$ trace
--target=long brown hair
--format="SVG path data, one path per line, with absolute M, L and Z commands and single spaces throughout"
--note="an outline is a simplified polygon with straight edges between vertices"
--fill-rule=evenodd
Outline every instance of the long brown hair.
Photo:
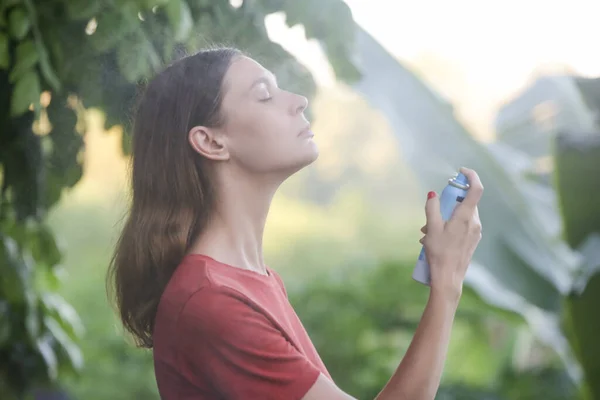
M 131 206 L 108 270 L 107 280 L 109 295 L 113 296 L 123 325 L 133 335 L 137 346 L 149 348 L 153 346 L 152 335 L 156 311 L 163 292 L 173 273 L 189 248 L 207 222 L 215 203 L 214 193 L 206 160 L 191 149 L 187 138 L 189 130 L 195 126 L 219 126 L 224 121 L 221 109 L 224 76 L 232 60 L 242 52 L 229 48 L 216 48 L 203 51 L 176 61 L 149 82 L 136 107 L 133 125 L 131 167 L 132 193 Z

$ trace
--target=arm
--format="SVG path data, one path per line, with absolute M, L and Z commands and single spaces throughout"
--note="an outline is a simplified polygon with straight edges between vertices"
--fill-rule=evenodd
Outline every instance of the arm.
M 439 208 L 439 198 L 431 191 L 425 208 L 427 219 L 427 234 L 423 240 L 431 270 L 432 277 L 430 297 L 412 342 L 404 358 L 393 376 L 377 398 L 378 400 L 397 399 L 433 399 L 438 389 L 449 344 L 451 329 L 462 290 L 462 283 L 472 256 L 481 238 L 481 226 L 477 206 L 483 192 L 483 187 L 476 173 L 472 170 L 461 169 L 470 182 L 471 188 L 464 200 L 456 209 L 451 219 L 447 222 L 443 221 Z
M 448 348 L 451 330 L 456 309 L 457 302 L 449 299 L 440 292 L 432 291 L 422 317 L 412 341 L 403 359 L 394 374 L 375 400 L 400 399 L 433 399 L 438 389 Z
M 433 399 L 438 389 L 448 348 L 449 341 L 456 308 L 458 302 L 433 289 L 421 320 L 411 343 L 399 366 L 386 385 L 376 398 L 376 400 L 410 400 Z M 344 393 L 325 377 L 321 375 L 302 400 L 349 400 L 353 398 Z
M 438 389 L 448 348 L 453 321 L 462 291 L 462 283 L 472 256 L 481 238 L 481 226 L 477 206 L 483 192 L 483 187 L 476 173 L 472 170 L 461 169 L 470 182 L 471 188 L 464 200 L 456 209 L 451 219 L 444 223 L 439 208 L 439 200 L 432 191 L 426 204 L 427 233 L 423 241 L 431 270 L 431 287 L 430 296 L 422 317 L 412 341 L 403 359 L 395 372 L 375 400 L 429 400 L 434 398 Z M 327 399 L 346 400 L 351 398 L 335 387 L 331 387 L 320 378 L 302 400 L 320 400 Z

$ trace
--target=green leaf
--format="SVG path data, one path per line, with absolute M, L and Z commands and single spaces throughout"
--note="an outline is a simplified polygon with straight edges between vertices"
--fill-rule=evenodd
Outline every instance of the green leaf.
M 26 301 L 25 324 L 27 333 L 29 338 L 33 341 L 39 336 L 40 332 L 40 320 L 38 310 L 38 306 L 37 295 L 34 288 L 29 288 L 26 292 Z
M 62 257 L 60 250 L 59 250 L 54 237 L 48 226 L 42 225 L 34 232 L 34 236 L 30 247 L 31 253 L 37 263 L 42 263 L 49 267 L 51 267 L 59 263 Z
M 41 87 L 38 74 L 33 70 L 29 70 L 22 75 L 17 81 L 15 85 L 11 102 L 11 115 L 14 117 L 22 114 L 28 110 L 30 104 L 35 103 L 33 104 L 39 103 L 39 99 L 41 92 Z
M 564 216 L 564 236 L 571 247 L 576 248 L 581 245 L 588 235 L 594 232 L 600 233 L 600 214 L 597 210 L 600 202 L 600 176 L 597 172 L 600 167 L 600 140 L 598 135 L 587 136 L 571 133 L 564 133 L 557 136 L 554 152 L 555 160 L 555 181 L 558 192 L 558 199 L 561 211 Z
M 21 305 L 25 303 L 26 290 L 28 290 L 27 277 L 28 273 L 20 257 L 18 245 L 16 241 L 11 237 L 0 234 L 0 265 L 0 292 L 3 298 L 7 300 L 12 304 L 16 304 Z
M 78 370 L 82 368 L 83 364 L 83 356 L 78 346 L 73 342 L 60 325 L 54 318 L 48 316 L 44 318 L 44 323 L 65 352 L 68 356 L 68 358 L 73 370 Z
M 7 9 L 21 2 L 21 0 L 3 0 L 1 4 L 0 2 L 0 11 L 4 12 Z
M 74 339 L 80 337 L 84 332 L 84 327 L 75 309 L 65 300 L 60 295 L 53 293 L 45 293 L 42 297 L 42 302 L 47 313 L 54 316 L 61 326 L 69 336 L 69 337 Z
M 169 0 L 141 0 L 143 5 L 146 9 L 151 9 L 156 6 L 161 6 L 169 3 L 171 1 Z
M 123 14 L 117 10 L 110 9 L 102 12 L 97 18 L 97 28 L 93 35 L 90 36 L 90 40 L 95 49 L 101 52 L 105 52 L 117 45 L 124 36 L 133 31 L 139 26 L 139 20 L 133 23 L 127 20 Z
M 11 323 L 9 315 L 10 311 L 10 307 L 8 301 L 4 300 L 0 300 L 0 348 L 5 347 L 6 343 L 10 338 L 11 332 Z
M 134 83 L 150 74 L 151 70 L 149 59 L 146 47 L 144 42 L 139 40 L 138 35 L 132 35 L 120 43 L 117 52 L 117 62 L 120 71 L 123 75 L 130 83 Z
M 174 33 L 174 40 L 178 42 L 182 41 L 188 38 L 193 27 L 193 22 L 190 9 L 186 1 L 184 0 L 172 0 L 165 5 L 165 10 Z
M 456 384 L 447 384 L 443 383 L 440 387 L 436 395 L 435 400 L 507 400 L 507 399 L 491 391 L 475 386 L 471 386 L 464 383 Z
M 600 320 L 597 316 L 600 302 L 600 211 L 597 204 L 600 199 L 600 179 L 597 172 L 600 165 L 600 141 L 596 135 L 589 136 L 565 132 L 557 136 L 554 150 L 555 160 L 555 180 L 558 191 L 558 198 L 564 221 L 563 228 L 564 236 L 571 246 L 577 248 L 584 260 L 584 266 L 578 273 L 573 289 L 565 299 L 565 311 L 563 317 L 569 340 L 576 352 L 586 378 L 586 388 L 590 393 L 590 398 L 600 398 L 600 346 L 597 339 L 600 334 Z
M 69 0 L 66 2 L 67 14 L 70 19 L 75 20 L 89 19 L 95 16 L 96 14 L 101 8 L 103 4 L 101 1 L 77 0 Z
M 11 132 L 20 139 L 12 141 L 9 152 L 4 153 L 4 176 L 6 183 L 11 190 L 12 202 L 12 209 L 15 213 L 15 217 L 19 222 L 18 227 L 30 217 L 37 218 L 42 216 L 43 210 L 40 206 L 41 192 L 44 182 L 43 177 L 44 167 L 43 169 L 41 146 L 40 141 L 41 137 L 32 131 L 32 125 L 34 121 L 34 113 L 28 111 L 18 117 L 11 119 Z M 13 97 L 18 93 L 12 92 Z
M 564 369 L 551 366 L 539 367 L 524 370 L 514 369 L 504 371 L 502 378 L 502 387 L 500 391 L 506 399 L 535 399 L 554 400 L 577 399 L 577 388 L 570 377 L 566 374 Z
M 20 0 L 2 0 L 0 3 L 0 28 L 3 28 L 7 26 L 7 14 L 6 10 L 20 2 Z
M 569 341 L 576 352 L 584 371 L 587 389 L 592 394 L 590 398 L 597 399 L 600 395 L 600 382 L 598 378 L 600 375 L 600 346 L 598 343 L 598 339 L 600 332 L 600 318 L 597 317 L 598 313 L 598 306 L 600 303 L 600 272 L 590 277 L 584 290 L 581 294 L 573 293 L 565 299 L 565 309 L 564 323 L 568 332 Z
M 8 69 L 8 68 L 10 64 L 9 43 L 9 39 L 8 37 L 4 32 L 0 32 L 0 69 Z
M 10 73 L 9 77 L 9 81 L 12 83 L 16 82 L 22 75 L 33 67 L 37 63 L 39 59 L 39 55 L 37 51 L 36 47 L 34 43 L 31 39 L 26 39 L 17 46 L 16 53 L 16 62 Z
M 53 381 L 58 377 L 58 361 L 54 350 L 51 344 L 51 338 L 45 337 L 37 340 L 36 345 L 37 349 L 45 362 L 47 375 L 50 380 Z
M 31 23 L 25 11 L 20 7 L 16 7 L 10 12 L 9 17 L 9 31 L 12 37 L 18 40 L 22 40 L 28 32 L 31 26 Z
M 0 28 L 3 28 L 7 26 L 6 12 L 5 12 L 8 7 L 8 5 L 4 3 L 9 3 L 9 1 L 6 1 L 6 0 L 0 3 Z
M 357 49 L 363 73 L 362 79 L 352 86 L 375 108 L 383 112 L 391 126 L 408 165 L 413 171 L 424 193 L 428 190 L 443 190 L 448 178 L 461 166 L 466 165 L 476 170 L 487 190 L 479 203 L 479 213 L 485 232 L 467 273 L 465 284 L 471 287 L 485 300 L 491 304 L 521 314 L 539 339 L 553 348 L 568 367 L 574 377 L 577 373 L 577 368 L 563 333 L 558 323 L 562 297 L 570 288 L 573 282 L 572 271 L 579 268 L 580 258 L 560 239 L 558 230 L 548 223 L 559 220 L 559 216 L 553 204 L 553 190 L 538 186 L 526 180 L 520 173 L 508 168 L 515 161 L 477 141 L 453 115 L 451 107 L 436 93 L 388 52 L 362 28 L 358 28 Z
M 316 0 L 294 1 L 259 0 L 257 6 L 261 8 L 265 14 L 283 11 L 286 16 L 286 25 L 291 26 L 298 24 L 304 25 L 307 39 L 317 39 L 323 47 L 329 61 L 338 77 L 344 81 L 353 82 L 360 78 L 361 74 L 354 59 L 355 36 L 356 26 L 349 7 L 343 0 Z M 331 15 L 335 15 L 335 24 L 331 25 Z
M 41 39 L 36 37 L 36 45 L 39 56 L 40 68 L 42 74 L 45 79 L 50 86 L 55 90 L 60 90 L 61 84 L 50 62 L 47 50 Z
M 47 169 L 47 181 L 45 197 L 46 201 L 45 207 L 50 207 L 56 203 L 60 199 L 63 188 L 72 186 L 80 179 L 82 172 L 82 166 L 78 161 L 78 157 L 83 145 L 83 141 L 82 137 L 75 129 L 77 121 L 77 116 L 74 110 L 67 106 L 66 95 L 62 94 L 53 97 L 51 102 L 47 109 L 48 117 L 52 124 L 52 130 L 49 135 L 52 140 L 52 150 L 46 161 Z M 100 87 L 99 81 L 95 81 L 90 77 L 90 83 Z

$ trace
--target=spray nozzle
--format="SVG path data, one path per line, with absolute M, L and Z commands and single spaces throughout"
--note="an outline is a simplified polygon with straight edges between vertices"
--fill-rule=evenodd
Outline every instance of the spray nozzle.
M 467 177 L 463 174 L 459 172 L 454 179 L 455 181 L 456 182 L 463 185 L 468 185 L 469 183 Z
M 461 188 L 465 190 L 468 190 L 470 186 L 467 178 L 465 175 L 459 172 L 460 173 L 455 174 L 455 176 L 450 179 L 449 180 L 449 184 Z

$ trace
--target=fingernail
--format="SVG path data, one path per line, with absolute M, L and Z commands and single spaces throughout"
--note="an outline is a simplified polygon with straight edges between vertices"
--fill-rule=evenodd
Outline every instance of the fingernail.
M 429 191 L 431 192 L 428 192 L 427 198 L 430 199 L 434 198 L 436 195 L 437 194 L 433 191 Z

